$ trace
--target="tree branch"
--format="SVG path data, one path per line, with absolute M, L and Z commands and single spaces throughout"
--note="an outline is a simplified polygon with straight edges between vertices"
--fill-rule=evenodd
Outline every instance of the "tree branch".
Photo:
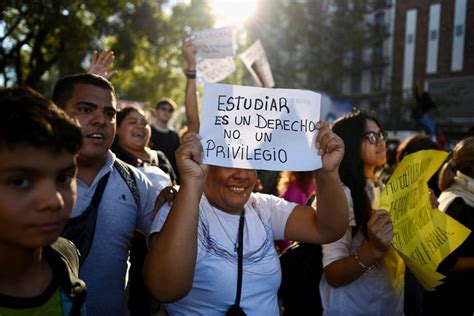
M 23 17 L 22 12 L 20 12 L 18 16 L 17 16 L 15 21 L 11 26 L 6 32 L 4 36 L 0 38 L 0 42 L 3 42 L 17 27 L 21 21 Z

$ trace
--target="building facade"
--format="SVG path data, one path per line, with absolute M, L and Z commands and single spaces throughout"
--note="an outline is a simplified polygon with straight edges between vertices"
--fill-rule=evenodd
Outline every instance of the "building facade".
M 393 100 L 398 101 L 400 105 L 405 104 L 414 105 L 414 87 L 420 92 L 428 92 L 436 107 L 429 111 L 430 115 L 446 135 L 454 140 L 462 136 L 470 126 L 474 126 L 474 0 L 398 0 L 395 6 L 395 12 L 393 62 L 392 90 Z M 391 106 L 397 106 L 396 102 L 392 102 Z

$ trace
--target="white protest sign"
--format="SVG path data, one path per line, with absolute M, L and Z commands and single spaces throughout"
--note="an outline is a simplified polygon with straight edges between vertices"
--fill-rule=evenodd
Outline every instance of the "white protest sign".
M 266 87 L 272 87 L 275 85 L 270 66 L 264 49 L 259 39 L 253 44 L 245 52 L 240 55 L 241 59 L 246 66 L 249 71 L 254 78 L 261 86 Z
M 321 168 L 321 160 L 315 148 L 316 130 L 316 124 L 319 120 L 321 95 L 312 91 L 281 89 L 272 89 L 219 84 L 206 83 L 204 87 L 203 105 L 200 132 L 204 155 L 204 164 L 250 169 L 306 171 Z
M 193 44 L 197 50 L 196 54 L 200 57 L 205 58 L 221 58 L 235 55 L 234 39 L 233 32 L 233 27 L 224 27 L 226 28 L 212 29 L 208 29 L 191 33 L 191 37 Z
M 197 73 L 197 77 L 200 82 L 209 82 L 213 83 L 221 81 L 226 78 L 236 70 L 236 66 L 231 56 L 226 58 L 212 59 L 203 59 L 199 60 L 196 67 Z

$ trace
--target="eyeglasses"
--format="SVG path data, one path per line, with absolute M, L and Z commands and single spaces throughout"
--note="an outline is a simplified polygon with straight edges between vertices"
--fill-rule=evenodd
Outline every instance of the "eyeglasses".
M 373 132 L 375 131 L 371 131 L 366 133 L 365 132 L 365 136 L 368 141 L 372 144 L 377 144 L 378 141 L 385 141 L 387 138 L 387 134 L 385 131 Z
M 170 107 L 160 107 L 159 109 L 166 112 L 173 113 L 174 111 L 174 109 Z

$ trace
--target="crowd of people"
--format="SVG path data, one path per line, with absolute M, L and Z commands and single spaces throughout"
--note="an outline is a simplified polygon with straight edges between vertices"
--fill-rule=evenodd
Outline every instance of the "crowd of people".
M 317 121 L 315 147 L 323 165 L 320 169 L 303 172 L 285 171 L 279 174 L 279 184 L 274 183 L 265 193 L 257 170 L 224 167 L 203 164 L 196 80 L 196 49 L 189 37 L 182 42 L 186 84 L 184 93 L 187 130 L 181 137 L 170 125 L 170 119 L 178 105 L 167 97 L 158 101 L 151 119 L 145 109 L 129 106 L 119 110 L 113 85 L 109 81 L 116 72 L 112 70 L 113 52 L 94 53 L 89 72 L 66 76 L 57 81 L 50 99 L 27 87 L 7 88 L 0 91 L 0 289 L 0 315 L 292 315 L 290 305 L 309 305 L 296 300 L 303 298 L 319 302 L 320 309 L 307 310 L 307 315 L 473 315 L 474 308 L 469 289 L 474 280 L 474 240 L 472 234 L 440 264 L 438 271 L 446 276 L 444 283 L 431 292 L 425 291 L 410 272 L 393 246 L 394 229 L 390 213 L 378 207 L 384 183 L 382 175 L 387 162 L 386 132 L 376 115 L 355 109 L 331 123 Z M 429 183 L 433 208 L 438 208 L 470 229 L 474 229 L 474 136 L 468 135 L 457 143 L 445 164 Z M 417 135 L 400 144 L 396 155 L 398 162 L 406 155 L 425 149 L 440 149 L 435 142 L 423 135 Z M 290 292 L 287 267 L 297 270 L 306 260 L 313 265 L 299 269 L 301 282 L 307 282 L 312 296 L 305 295 L 302 285 L 292 293 L 292 302 L 280 292 Z M 310 250 L 293 265 L 282 264 L 295 245 Z M 304 280 L 303 270 L 311 278 Z M 303 245 L 319 245 L 313 249 Z

